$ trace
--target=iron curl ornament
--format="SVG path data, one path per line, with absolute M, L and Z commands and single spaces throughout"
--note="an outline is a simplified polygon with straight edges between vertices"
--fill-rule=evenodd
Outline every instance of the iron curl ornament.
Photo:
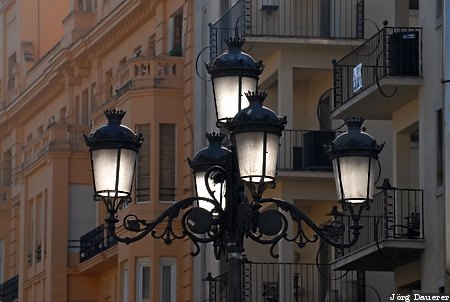
M 212 242 L 216 259 L 220 259 L 225 254 L 231 237 L 238 238 L 237 242 L 242 244 L 244 238 L 248 238 L 258 243 L 270 246 L 271 257 L 278 258 L 275 248 L 281 240 L 292 242 L 300 248 L 304 248 L 309 243 L 313 243 L 320 239 L 337 248 L 344 248 L 352 246 L 359 239 L 359 232 L 362 227 L 357 219 L 348 227 L 352 230 L 353 238 L 348 242 L 338 241 L 346 230 L 342 220 L 336 219 L 323 226 L 317 226 L 306 214 L 291 203 L 280 199 L 272 198 L 265 198 L 249 201 L 246 195 L 243 191 L 239 193 L 233 209 L 227 207 L 223 208 L 221 202 L 215 198 L 216 193 L 212 185 L 223 184 L 231 179 L 226 170 L 218 166 L 214 166 L 209 169 L 205 175 L 205 184 L 209 193 L 212 198 L 196 197 L 190 197 L 176 202 L 161 213 L 156 219 L 149 221 L 140 218 L 133 214 L 128 214 L 123 217 L 121 225 L 126 230 L 136 235 L 122 237 L 118 235 L 116 226 L 119 221 L 117 217 L 117 210 L 110 211 L 106 222 L 111 235 L 118 241 L 128 244 L 138 241 L 150 234 L 154 239 L 160 239 L 168 246 L 175 240 L 188 237 L 194 243 L 194 249 L 190 255 L 197 256 L 200 252 L 200 244 Z M 288 230 L 290 220 L 294 223 L 296 229 L 292 235 Z M 199 206 L 200 202 L 207 202 L 213 207 L 209 210 Z M 174 224 L 178 219 L 182 229 L 177 233 L 174 229 Z M 311 236 L 307 235 L 306 227 L 315 233 Z M 107 204 L 114 203 L 103 200 Z

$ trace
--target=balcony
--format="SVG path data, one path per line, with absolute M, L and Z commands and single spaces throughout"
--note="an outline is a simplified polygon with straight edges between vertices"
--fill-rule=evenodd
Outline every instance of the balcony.
M 136 57 L 127 60 L 119 69 L 112 79 L 110 86 L 104 88 L 107 97 L 105 102 L 108 103 L 129 91 L 138 89 L 151 88 L 180 89 L 182 88 L 182 81 L 183 61 L 183 57 L 169 57 L 158 59 L 152 59 L 145 57 Z M 104 103 L 100 104 L 96 104 L 97 109 L 106 104 Z
M 1 293 L 0 297 L 2 302 L 12 302 L 17 301 L 18 297 L 18 282 L 19 280 L 18 276 L 16 276 L 4 282 L 1 286 Z
M 332 166 L 328 155 L 325 151 L 323 144 L 328 145 L 342 132 L 336 131 L 308 130 L 285 130 L 280 142 L 280 150 L 278 162 L 278 169 L 281 171 L 323 171 L 332 172 Z
M 418 96 L 418 90 L 422 82 L 422 32 L 420 28 L 402 27 L 385 27 L 364 43 L 334 64 L 334 109 L 332 113 L 332 118 L 342 118 L 348 116 L 363 116 L 368 119 L 379 119 L 390 120 L 393 112 Z
M 80 237 L 80 264 L 92 258 L 108 249 L 113 246 L 117 244 L 117 242 L 112 236 L 108 236 L 107 230 L 103 224 L 97 227 L 84 235 Z
M 350 248 L 336 251 L 336 259 L 332 265 L 333 269 L 348 270 L 356 269 L 374 271 L 391 271 L 398 267 L 420 259 L 420 253 L 424 248 L 423 194 L 423 190 L 413 189 L 400 189 L 392 187 L 385 182 L 383 190 L 376 194 L 370 208 L 361 218 L 361 223 L 364 227 L 356 245 Z M 344 221 L 348 226 L 351 218 L 344 213 Z M 348 241 L 351 235 L 350 231 L 344 235 L 344 241 Z
M 285 38 L 290 39 L 294 38 L 319 39 L 361 39 L 364 35 L 364 1 L 358 0 L 343 0 L 329 1 L 307 0 L 240 0 L 215 23 L 210 26 L 211 59 L 227 49 L 223 39 L 234 36 L 236 32 L 240 37 L 252 38 Z
M 318 301 L 365 301 L 365 274 L 354 271 L 344 272 L 337 272 L 331 271 L 331 265 L 295 263 L 265 263 L 243 262 L 243 301 L 250 302 L 270 302 L 293 301 L 313 302 Z M 212 277 L 210 273 L 206 279 L 204 280 L 208 282 L 209 290 L 209 297 L 208 301 L 223 302 L 227 301 L 227 272 L 216 277 Z

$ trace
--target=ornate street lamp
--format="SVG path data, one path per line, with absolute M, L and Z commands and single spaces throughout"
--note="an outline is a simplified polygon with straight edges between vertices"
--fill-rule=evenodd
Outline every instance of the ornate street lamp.
M 250 56 L 242 51 L 242 47 L 245 42 L 245 39 L 237 37 L 235 38 L 229 38 L 225 40 L 229 50 L 219 56 L 210 63 L 206 65 L 207 70 L 211 78 L 216 108 L 217 123 L 226 123 L 233 119 L 237 112 L 247 107 L 248 103 L 247 99 L 243 96 L 246 91 L 257 91 L 259 77 L 263 69 L 263 65 L 261 61 L 256 61 Z
M 336 188 L 338 196 L 338 200 L 342 203 L 344 209 L 348 209 L 353 210 L 352 205 L 363 203 L 368 204 L 373 198 L 375 183 L 377 179 L 375 171 L 378 161 L 378 155 L 385 144 L 378 144 L 373 137 L 360 130 L 364 120 L 363 118 L 347 118 L 343 119 L 349 130 L 337 137 L 328 147 L 328 153 L 332 162 L 333 168 L 335 174 Z
M 109 213 L 113 213 L 123 206 L 123 204 L 129 202 L 132 189 L 132 183 L 138 150 L 144 140 L 141 134 L 137 135 L 126 126 L 120 125 L 125 113 L 123 110 L 109 110 L 104 113 L 108 120 L 108 124 L 99 128 L 88 136 L 84 136 L 90 151 L 94 183 L 95 199 L 104 201 Z
M 199 151 L 190 163 L 194 176 L 197 195 L 179 201 L 170 206 L 152 221 L 139 218 L 134 214 L 127 214 L 122 221 L 123 228 L 135 234 L 130 237 L 120 237 L 115 233 L 118 211 L 125 202 L 129 202 L 137 152 L 142 142 L 142 135 L 133 133 L 129 128 L 119 125 L 125 112 L 113 110 L 105 112 L 109 123 L 85 138 L 91 153 L 95 192 L 95 199 L 105 201 L 109 216 L 106 220 L 110 234 L 117 240 L 128 244 L 141 239 L 150 234 L 155 238 L 161 239 L 167 244 L 171 244 L 173 240 L 188 237 L 194 244 L 193 257 L 200 253 L 200 243 L 212 243 L 217 260 L 226 253 L 228 264 L 228 301 L 241 301 L 241 254 L 244 250 L 244 237 L 270 246 L 270 254 L 276 258 L 275 247 L 280 240 L 292 242 L 302 249 L 307 243 L 320 239 L 337 248 L 345 248 L 354 245 L 359 238 L 361 226 L 359 222 L 362 209 L 367 207 L 372 199 L 374 180 L 373 166 L 382 148 L 372 137 L 360 130 L 363 119 L 353 118 L 345 120 L 349 130 L 330 143 L 328 150 L 335 171 L 339 200 L 345 209 L 350 209 L 353 224 L 345 226 L 339 218 L 324 226 L 318 226 L 303 212 L 292 203 L 279 199 L 263 197 L 264 190 L 275 182 L 279 142 L 287 120 L 279 117 L 272 111 L 262 105 L 267 94 L 255 90 L 245 93 L 246 103 L 242 96 L 244 83 L 251 82 L 251 87 L 256 86 L 263 66 L 239 51 L 244 40 L 234 39 L 228 41 L 231 49 L 207 66 L 213 80 L 217 114 L 217 124 L 221 131 L 231 135 L 226 148 L 222 146 L 223 134 L 208 134 L 209 146 Z M 342 242 L 341 237 L 348 227 L 352 235 L 348 242 Z M 173 225 L 175 219 L 180 219 L 181 232 L 175 232 Z M 295 224 L 295 234 L 290 235 L 288 231 L 288 220 Z M 251 198 L 247 197 L 244 183 L 250 188 Z M 232 103 L 233 110 L 227 110 L 224 102 Z M 304 229 L 311 228 L 315 235 L 311 236 Z M 224 91 L 232 91 L 226 98 L 222 95 Z M 357 211 L 353 210 L 354 204 L 360 205 Z M 231 79 L 235 80 L 234 84 L 228 84 Z
M 249 92 L 245 94 L 249 101 L 249 106 L 238 112 L 234 117 L 229 127 L 236 151 L 237 155 L 240 178 L 249 185 L 254 199 L 260 198 L 266 186 L 275 182 L 276 169 L 280 139 L 286 124 L 286 118 L 280 118 L 271 110 L 263 106 L 267 93 L 256 91 L 254 92 Z

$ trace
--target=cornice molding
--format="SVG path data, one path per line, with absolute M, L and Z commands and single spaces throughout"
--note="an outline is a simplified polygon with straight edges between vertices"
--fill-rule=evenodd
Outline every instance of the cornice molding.
M 125 9 L 120 10 L 114 15 L 109 18 L 105 18 L 103 22 L 99 23 L 88 35 L 83 38 L 80 49 L 74 51 L 81 55 L 87 51 L 91 52 L 94 51 L 96 57 L 102 57 L 114 49 L 117 45 L 121 43 L 141 26 L 150 19 L 155 16 L 155 12 L 158 1 L 150 0 L 145 0 L 140 2 L 137 6 L 130 8 L 129 10 Z M 114 35 L 107 35 L 108 32 L 114 32 Z
M 53 101 L 67 89 L 67 85 L 77 85 L 81 84 L 80 77 L 87 77 L 93 63 L 89 59 L 102 57 L 115 48 L 134 32 L 151 18 L 155 16 L 155 10 L 160 1 L 152 0 L 143 0 L 141 1 L 125 1 L 120 4 L 116 13 L 113 13 L 95 26 L 86 36 L 82 38 L 69 49 L 65 49 L 59 53 L 49 61 L 49 66 L 52 70 L 51 74 L 44 73 L 38 81 L 32 85 L 34 87 L 28 87 L 10 104 L 3 111 L 6 123 L 0 124 L 0 138 L 7 136 L 12 129 L 25 122 L 35 115 Z M 115 33 L 112 35 L 108 33 Z

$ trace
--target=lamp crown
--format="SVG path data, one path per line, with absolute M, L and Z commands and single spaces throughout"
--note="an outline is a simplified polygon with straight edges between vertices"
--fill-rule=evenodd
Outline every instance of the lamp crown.
M 113 109 L 109 110 L 105 110 L 105 112 L 104 112 L 108 120 L 108 123 L 111 124 L 121 124 L 121 122 L 125 114 L 125 111 L 121 110 Z
M 237 37 L 230 37 L 225 39 L 225 42 L 230 49 L 232 48 L 236 48 L 241 49 L 245 42 L 245 38 Z
M 222 142 L 225 136 L 223 133 L 214 132 L 210 132 L 205 135 L 208 140 L 210 146 L 215 145 L 221 145 Z
M 361 129 L 362 124 L 363 124 L 365 119 L 361 117 L 348 117 L 343 119 L 348 128 L 351 129 L 357 129 L 355 130 Z
M 262 104 L 267 96 L 267 93 L 263 91 L 255 90 L 257 91 L 249 91 L 245 93 L 245 95 L 249 101 L 250 102 L 256 102 Z
M 121 124 L 121 122 L 126 112 L 122 110 L 111 109 L 104 112 L 108 120 L 107 124 L 100 127 L 95 131 L 88 135 L 85 135 L 85 140 L 91 151 L 94 150 L 112 148 L 114 149 L 121 148 L 131 149 L 137 151 L 141 147 L 143 140 L 142 133 L 136 134 L 129 128 Z
M 209 63 L 205 64 L 207 71 L 212 77 L 217 77 L 235 75 L 244 76 L 258 79 L 264 68 L 262 61 L 256 61 L 249 55 L 242 50 L 242 47 L 245 42 L 245 38 L 236 37 L 230 38 L 224 39 L 228 47 L 228 51 L 225 52 L 217 57 Z
M 337 157 L 355 155 L 372 157 L 377 158 L 385 143 L 379 145 L 373 137 L 361 129 L 365 118 L 359 117 L 349 117 L 344 119 L 344 121 L 348 128 L 348 131 L 341 134 L 332 142 L 328 146 L 324 146 L 326 149 L 331 159 Z
M 247 131 L 251 129 L 255 130 L 258 129 L 265 131 L 277 133 L 280 136 L 286 125 L 286 117 L 280 118 L 273 111 L 262 104 L 267 95 L 267 92 L 263 92 L 256 90 L 258 91 L 244 93 L 251 104 L 237 113 L 234 117 L 230 125 L 230 132 L 236 132 Z
M 188 162 L 191 168 L 194 172 L 201 171 L 206 171 L 211 167 L 215 165 L 222 166 L 229 156 L 231 152 L 230 150 L 222 146 L 222 141 L 225 135 L 221 133 L 212 132 L 205 135 L 209 142 L 209 146 L 206 147 L 197 152 L 192 160 L 188 159 Z

